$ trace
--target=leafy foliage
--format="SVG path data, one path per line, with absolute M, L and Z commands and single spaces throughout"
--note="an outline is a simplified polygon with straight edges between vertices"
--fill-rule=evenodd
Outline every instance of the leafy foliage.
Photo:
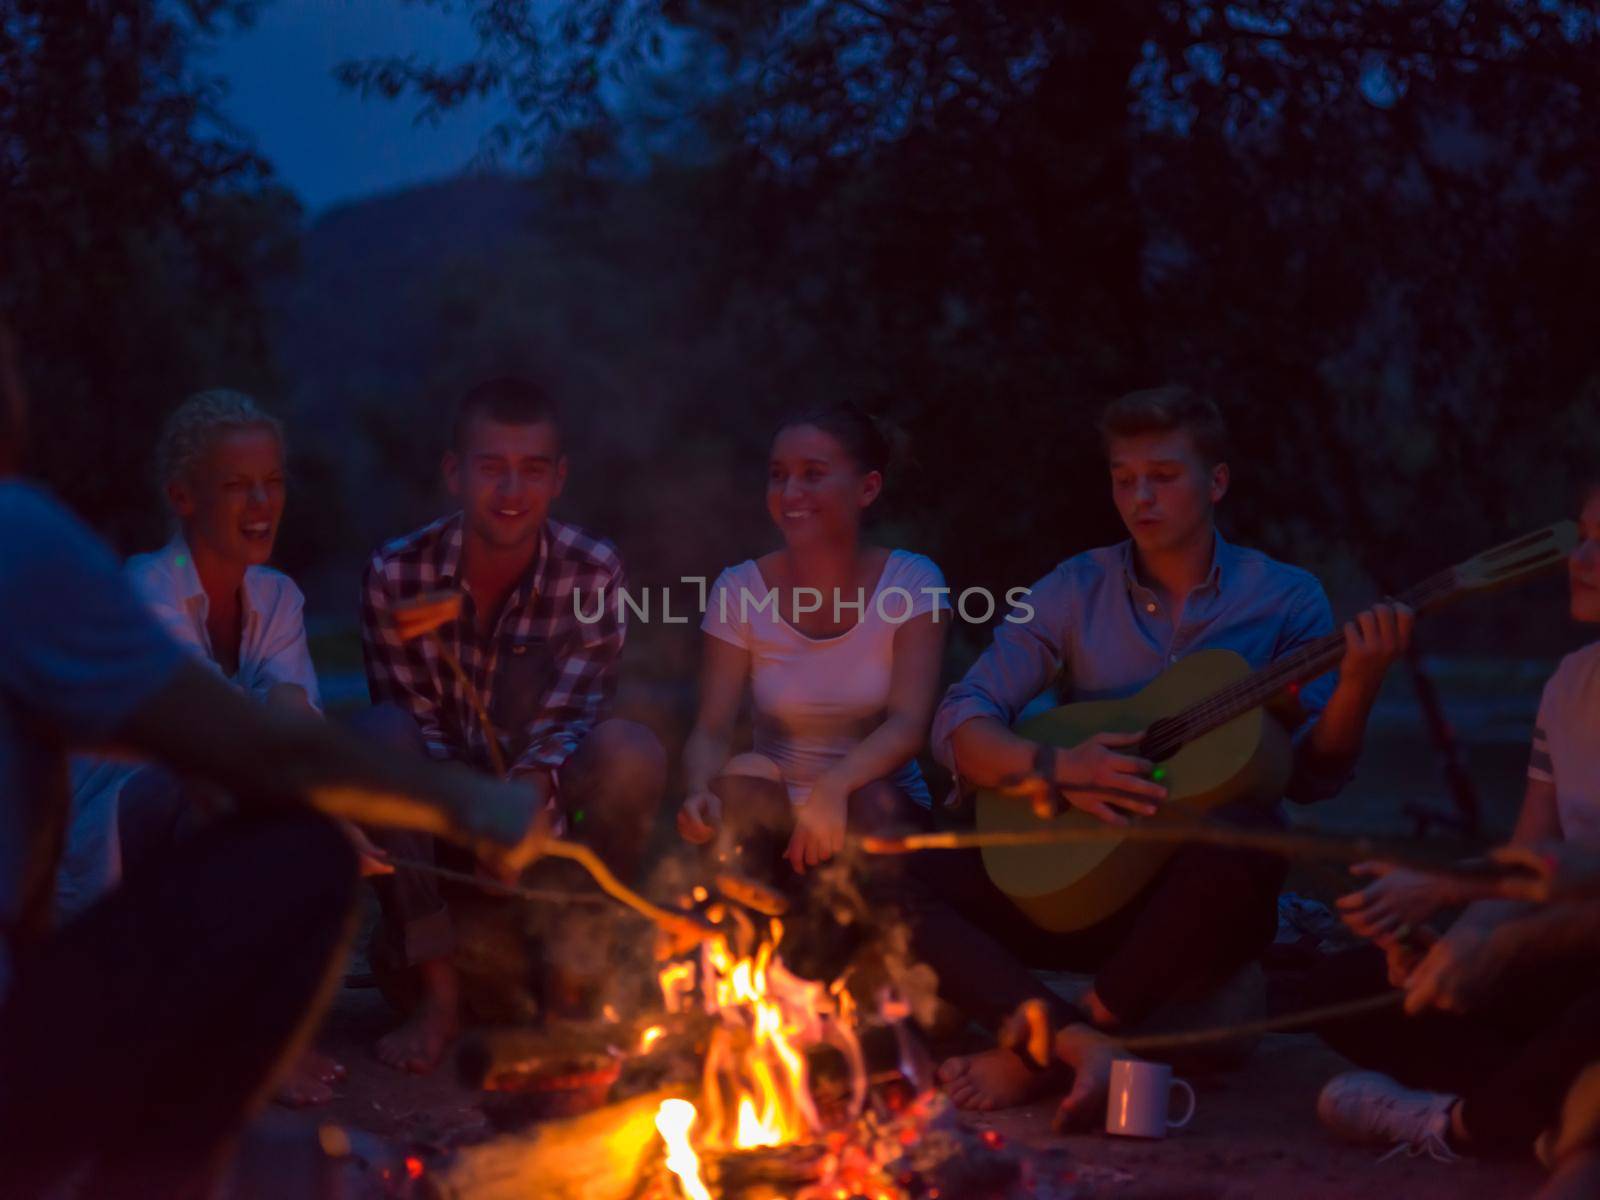
M 480 34 L 471 64 L 367 63 L 347 67 L 348 81 L 443 108 L 463 94 L 503 91 L 516 115 L 493 139 L 528 160 L 584 166 L 589 179 L 639 175 L 669 127 L 681 159 L 702 163 L 693 188 L 698 227 L 665 223 L 701 248 L 700 319 L 734 330 L 757 308 L 793 328 L 749 374 L 774 383 L 727 412 L 749 425 L 746 454 L 757 455 L 771 409 L 821 392 L 875 400 L 909 428 L 919 461 L 900 493 L 899 529 L 965 583 L 1008 584 L 1113 531 L 1089 429 L 1095 407 L 1109 394 L 1179 376 L 1212 387 L 1231 413 L 1240 445 L 1232 524 L 1280 552 L 1398 582 L 1426 540 L 1431 560 L 1565 510 L 1572 474 L 1596 461 L 1594 293 L 1570 282 L 1593 277 L 1600 194 L 1594 6 L 1527 0 L 1411 6 L 1380 0 L 1086 3 L 880 0 L 584 0 L 556 7 L 496 1 L 460 4 Z M 645 114 L 658 141 L 629 141 Z
M 272 380 L 257 291 L 260 278 L 291 261 L 296 205 L 271 182 L 270 167 L 216 113 L 220 84 L 194 71 L 191 60 L 198 42 L 230 23 L 249 20 L 256 6 L 243 0 L 13 0 L 0 8 L 0 289 L 0 305 L 16 336 L 32 399 L 32 467 L 92 520 L 125 543 L 149 543 L 158 530 L 154 493 L 144 469 L 161 415 L 187 393 L 205 386 L 269 387 Z

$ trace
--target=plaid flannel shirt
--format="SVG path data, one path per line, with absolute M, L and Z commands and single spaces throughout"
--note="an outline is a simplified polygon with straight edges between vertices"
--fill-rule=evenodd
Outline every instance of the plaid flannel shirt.
M 473 595 L 460 573 L 464 517 L 458 512 L 379 549 L 364 575 L 362 614 L 364 660 L 372 701 L 397 703 L 417 720 L 431 755 L 490 769 L 487 738 L 457 677 L 440 657 L 431 638 L 402 642 L 392 617 L 395 603 L 430 591 L 459 588 L 464 594 L 460 618 L 438 629 L 438 636 L 453 650 L 489 712 L 512 776 L 559 768 L 598 722 L 611 700 L 626 629 L 616 597 L 623 584 L 622 563 L 614 545 L 554 519 L 545 521 L 535 562 L 506 600 L 490 637 L 479 637 Z M 598 620 L 579 621 L 573 602 L 576 591 L 586 619 L 600 609 Z

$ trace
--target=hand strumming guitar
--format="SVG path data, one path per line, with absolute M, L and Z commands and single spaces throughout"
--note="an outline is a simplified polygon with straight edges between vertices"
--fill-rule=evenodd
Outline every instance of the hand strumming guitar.
M 1128 824 L 1126 813 L 1150 816 L 1167 794 L 1166 788 L 1148 778 L 1155 764 L 1123 749 L 1139 744 L 1144 733 L 1101 733 L 1071 749 L 1040 745 L 1035 762 L 1036 776 L 1052 785 L 1034 791 L 1034 808 L 1043 819 L 1061 812 L 1061 801 L 1108 824 Z

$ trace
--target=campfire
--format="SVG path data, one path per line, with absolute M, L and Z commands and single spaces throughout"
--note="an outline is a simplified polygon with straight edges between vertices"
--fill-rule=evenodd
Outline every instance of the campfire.
M 802 912 L 784 912 L 781 900 L 720 879 L 717 897 L 695 888 L 692 908 L 710 932 L 691 943 L 664 931 L 656 948 L 660 1007 L 632 1022 L 611 1011 L 600 1026 L 498 1031 L 480 1036 L 463 1049 L 460 1066 L 467 1082 L 486 1091 L 486 1109 L 502 1104 L 537 1123 L 502 1121 L 503 1136 L 436 1156 L 411 1193 L 457 1200 L 527 1200 L 533 1196 L 606 1200 L 985 1200 L 1027 1196 L 1055 1200 L 1082 1194 L 1081 1180 L 1060 1152 L 1018 1154 L 994 1133 L 969 1127 L 933 1085 L 932 1062 L 911 1022 L 918 977 L 861 927 L 866 906 L 811 901 Z
M 850 1127 L 860 1119 L 868 1094 L 867 1069 L 856 1033 L 855 1009 L 842 977 L 830 986 L 796 977 L 775 955 L 783 939 L 783 921 L 772 917 L 760 932 L 746 919 L 738 930 L 753 946 L 739 946 L 726 934 L 703 942 L 694 961 L 674 961 L 660 972 L 663 1001 L 669 1014 L 681 1013 L 697 1002 L 713 1022 L 705 1053 L 698 1103 L 673 1097 L 662 1102 L 655 1121 L 667 1150 L 666 1164 L 677 1178 L 684 1196 L 694 1200 L 711 1195 L 700 1169 L 705 1156 L 722 1163 L 736 1162 L 739 1151 L 820 1146 L 832 1131 Z M 821 1048 L 832 1048 L 845 1068 L 846 1087 L 833 1112 L 825 1111 L 812 1088 L 811 1056 Z M 830 1175 L 824 1153 L 782 1157 L 797 1174 Z M 836 1195 L 836 1187 L 815 1194 Z
M 855 949 L 863 945 L 850 912 L 823 904 L 796 918 L 809 923 L 808 935 L 787 939 L 783 917 L 752 917 L 741 905 L 718 901 L 706 913 L 724 931 L 663 965 L 658 976 L 668 1019 L 705 1021 L 697 1087 L 691 1097 L 671 1096 L 659 1101 L 654 1119 L 668 1186 L 651 1195 L 696 1200 L 791 1197 L 795 1200 L 898 1200 L 1068 1194 L 1005 1150 L 999 1135 L 969 1131 L 933 1084 L 931 1060 L 910 1023 L 912 1008 L 888 972 L 877 985 L 869 1011 L 858 1013 Z M 658 1024 L 643 1031 L 641 1049 L 660 1042 L 665 1031 Z M 782 952 L 791 950 L 802 971 L 786 962 Z M 747 888 L 724 888 L 750 901 Z

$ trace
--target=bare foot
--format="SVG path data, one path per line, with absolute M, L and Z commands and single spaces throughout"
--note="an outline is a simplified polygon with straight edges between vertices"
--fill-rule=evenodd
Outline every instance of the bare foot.
M 957 1107 L 977 1111 L 989 1111 L 1021 1105 L 1034 1098 L 1049 1086 L 1053 1078 L 1053 1073 L 1030 1068 L 1020 1055 L 1008 1049 L 998 1048 L 976 1054 L 949 1059 L 938 1069 L 938 1078 L 946 1093 Z
M 274 1098 L 275 1102 L 286 1107 L 297 1108 L 316 1106 L 330 1102 L 334 1095 L 330 1085 L 345 1078 L 347 1073 L 343 1065 L 315 1050 L 307 1050 L 296 1062 L 279 1082 Z
M 427 1074 L 436 1067 L 458 1032 L 457 1021 L 453 1010 L 447 1011 L 435 1004 L 425 1001 L 397 1028 L 378 1041 L 374 1052 L 381 1062 L 397 1070 L 418 1074 Z
M 1102 1001 L 1092 986 L 1080 1002 L 1089 1013 L 1090 1023 L 1100 1030 L 1105 1031 L 1117 1029 L 1123 1023 Z

